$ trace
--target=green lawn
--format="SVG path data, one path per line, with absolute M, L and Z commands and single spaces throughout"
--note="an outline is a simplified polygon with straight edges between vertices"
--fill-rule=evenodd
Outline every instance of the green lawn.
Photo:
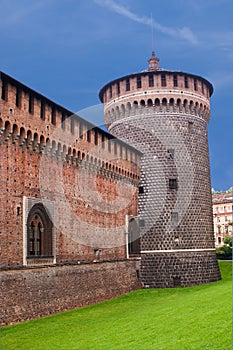
M 195 287 L 168 289 L 153 289 L 139 290 L 106 302 L 76 310 L 11 326 L 3 327 L 1 333 L 1 349 L 31 349 L 70 349 L 99 349 L 103 350 L 118 349 L 128 349 L 143 350 L 150 349 L 157 350 L 161 349 L 168 350 L 172 349 L 181 350 L 203 350 L 207 349 L 212 350 L 219 349 L 223 350 L 232 349 L 232 261 L 219 261 L 223 280 L 218 282 Z

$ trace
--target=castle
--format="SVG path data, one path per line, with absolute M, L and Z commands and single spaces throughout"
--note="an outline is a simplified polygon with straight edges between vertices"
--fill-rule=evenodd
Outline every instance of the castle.
M 42 316 L 104 300 L 141 287 L 169 287 L 193 285 L 218 280 L 220 276 L 214 246 L 208 153 L 207 126 L 209 118 L 209 99 L 213 91 L 212 85 L 206 80 L 196 75 L 159 69 L 159 60 L 153 53 L 147 70 L 114 80 L 102 88 L 99 95 L 105 110 L 105 123 L 111 133 L 104 131 L 7 75 L 1 72 L 0 140 L 1 148 L 1 251 L 2 277 L 2 325 Z

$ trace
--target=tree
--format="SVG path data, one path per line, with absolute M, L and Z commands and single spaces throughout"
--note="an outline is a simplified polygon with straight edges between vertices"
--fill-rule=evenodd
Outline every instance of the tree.
M 232 247 L 232 236 L 225 236 L 224 240 L 224 244 L 228 245 L 228 246 Z

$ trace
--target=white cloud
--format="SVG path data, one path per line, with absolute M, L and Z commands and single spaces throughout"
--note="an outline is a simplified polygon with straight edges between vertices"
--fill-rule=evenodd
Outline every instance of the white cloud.
M 130 10 L 124 6 L 118 3 L 117 3 L 113 0 L 95 0 L 96 3 L 109 9 L 136 22 L 149 26 L 153 24 L 153 28 L 161 32 L 170 36 L 183 39 L 194 45 L 198 44 L 198 40 L 194 33 L 190 29 L 186 27 L 180 28 L 175 28 L 164 26 L 150 18 L 145 16 L 140 16 Z

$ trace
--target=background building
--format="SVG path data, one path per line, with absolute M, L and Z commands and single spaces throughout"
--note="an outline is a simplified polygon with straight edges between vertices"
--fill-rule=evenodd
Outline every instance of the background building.
M 232 190 L 231 192 L 219 193 L 214 193 L 212 197 L 213 199 L 213 215 L 214 225 L 215 243 L 216 247 L 219 247 L 224 245 L 224 238 L 227 236 L 232 236 L 232 219 L 233 215 L 232 208 L 233 201 L 232 200 Z

